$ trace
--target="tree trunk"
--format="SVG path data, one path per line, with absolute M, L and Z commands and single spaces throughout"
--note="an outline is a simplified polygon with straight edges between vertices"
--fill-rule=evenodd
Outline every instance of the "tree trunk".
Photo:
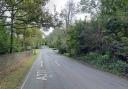
M 14 7 L 12 7 L 11 16 L 11 28 L 10 26 L 11 31 L 10 44 L 10 53 L 13 53 L 13 42 L 14 38 L 13 37 L 14 31 L 13 27 L 14 23 Z

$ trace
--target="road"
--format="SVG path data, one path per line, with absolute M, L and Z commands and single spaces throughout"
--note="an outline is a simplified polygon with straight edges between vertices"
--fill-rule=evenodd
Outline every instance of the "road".
M 128 81 L 112 74 L 100 71 L 89 67 L 76 61 L 64 56 L 58 54 L 53 50 L 49 48 L 43 48 L 40 53 L 37 59 L 33 65 L 22 86 L 21 89 L 128 89 Z

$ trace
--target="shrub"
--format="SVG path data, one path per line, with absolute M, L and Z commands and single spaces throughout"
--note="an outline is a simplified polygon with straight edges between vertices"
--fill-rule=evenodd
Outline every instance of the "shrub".
M 118 60 L 112 59 L 111 59 L 110 55 L 107 54 L 103 55 L 96 53 L 90 52 L 92 53 L 88 53 L 88 54 L 84 56 L 84 61 L 94 65 L 95 66 L 100 69 L 102 69 L 110 72 L 113 73 L 120 75 L 123 75 L 128 76 L 128 64 L 126 62 Z

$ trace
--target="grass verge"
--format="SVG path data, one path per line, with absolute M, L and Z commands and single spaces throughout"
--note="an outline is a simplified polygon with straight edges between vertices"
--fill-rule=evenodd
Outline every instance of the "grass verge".
M 25 77 L 28 72 L 28 71 L 31 67 L 35 60 L 39 52 L 39 50 L 36 50 L 37 54 L 35 55 L 33 55 L 29 58 L 24 61 L 15 71 L 10 71 L 12 72 L 8 73 L 9 74 L 5 76 L 5 78 L 0 81 L 0 89 L 18 89 L 18 87 L 21 83 Z

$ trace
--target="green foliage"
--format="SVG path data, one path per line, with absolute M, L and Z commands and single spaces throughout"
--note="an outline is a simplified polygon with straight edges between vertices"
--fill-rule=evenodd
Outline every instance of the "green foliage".
M 63 51 L 61 53 L 65 52 L 66 55 L 75 56 L 81 56 L 85 55 L 83 59 L 83 61 L 85 61 L 97 66 L 98 67 L 111 72 L 118 74 L 128 73 L 126 69 L 128 65 L 127 63 L 128 59 L 128 11 L 128 4 L 127 0 L 82 0 L 80 1 L 81 11 L 84 13 L 89 13 L 90 15 L 91 20 L 88 21 L 87 19 L 84 21 L 77 21 L 73 24 L 62 30 L 62 28 L 55 31 L 49 36 L 47 37 L 50 39 L 47 39 L 49 45 L 51 45 L 51 46 L 59 49 L 59 51 Z M 65 34 L 63 34 L 62 36 L 63 30 Z
M 9 51 L 8 49 L 9 47 L 9 41 L 8 34 L 6 32 L 4 27 L 0 26 L 0 54 L 3 54 Z
M 28 28 L 30 29 L 26 29 L 26 33 L 24 37 L 21 35 L 16 37 L 15 35 L 14 37 L 13 52 L 19 52 L 24 50 L 28 50 L 28 46 L 29 47 L 32 47 L 30 48 L 29 49 L 35 48 L 39 48 L 43 43 L 44 42 L 42 37 L 42 33 L 39 29 L 35 28 Z M 1 26 L 0 29 L 0 54 L 8 53 L 10 48 L 10 40 L 9 42 L 10 34 L 5 30 L 7 29 Z
M 48 45 L 53 48 L 58 48 L 60 53 L 62 53 L 62 54 L 66 52 L 67 50 L 67 46 L 66 42 L 67 38 L 66 39 L 67 35 L 66 33 L 67 33 L 65 30 L 59 29 L 56 28 L 53 32 L 54 33 L 52 33 L 48 36 L 46 38 L 47 42 L 47 46 Z
M 81 7 L 81 11 L 85 13 L 89 13 L 92 17 L 94 16 L 95 17 L 96 16 L 98 11 L 99 11 L 100 5 L 99 0 L 81 0 L 80 3 Z
M 68 35 L 67 39 L 68 51 L 70 54 L 71 55 L 75 55 L 79 54 L 80 49 L 79 51 L 80 46 L 79 48 L 79 46 L 81 41 L 80 36 L 81 32 L 84 28 L 84 23 L 82 22 L 78 22 L 72 26 L 68 29 Z
M 91 53 L 93 52 L 89 53 L 82 58 L 83 60 L 84 61 L 96 66 L 97 68 L 105 70 L 119 75 L 127 75 L 128 74 L 128 70 L 126 69 L 128 66 L 128 64 L 119 60 L 113 60 L 113 62 L 110 56 L 106 54 L 107 55 L 102 55 L 98 53 Z
M 0 54 L 4 53 L 8 53 L 8 50 L 11 54 L 13 52 L 17 52 L 34 48 L 39 48 L 43 42 L 42 33 L 39 29 L 40 29 L 40 26 L 44 27 L 48 27 L 50 26 L 52 22 L 51 19 L 52 19 L 50 14 L 45 10 L 42 9 L 42 6 L 45 6 L 48 0 L 1 0 L 0 5 L 1 9 L 0 14 Z M 10 20 L 11 21 L 7 21 L 8 17 Z M 5 13 L 8 12 L 8 14 Z
M 68 39 L 67 43 L 69 48 L 69 53 L 71 53 L 72 54 L 70 50 L 70 49 L 73 50 L 74 54 L 75 55 L 79 55 L 84 53 L 88 53 L 90 51 L 94 51 L 99 50 L 101 49 L 102 39 L 102 33 L 99 29 L 97 25 L 98 25 L 96 21 L 93 22 L 93 23 L 82 21 L 78 21 L 80 22 L 76 22 L 74 26 L 71 26 L 70 30 L 69 28 Z
M 95 53 L 91 52 L 89 53 L 85 56 L 84 57 L 84 61 L 89 62 L 92 64 L 96 64 L 96 63 L 100 65 L 104 65 L 104 63 L 110 62 L 110 56 L 106 54 L 107 55 L 102 55 L 98 53 Z

